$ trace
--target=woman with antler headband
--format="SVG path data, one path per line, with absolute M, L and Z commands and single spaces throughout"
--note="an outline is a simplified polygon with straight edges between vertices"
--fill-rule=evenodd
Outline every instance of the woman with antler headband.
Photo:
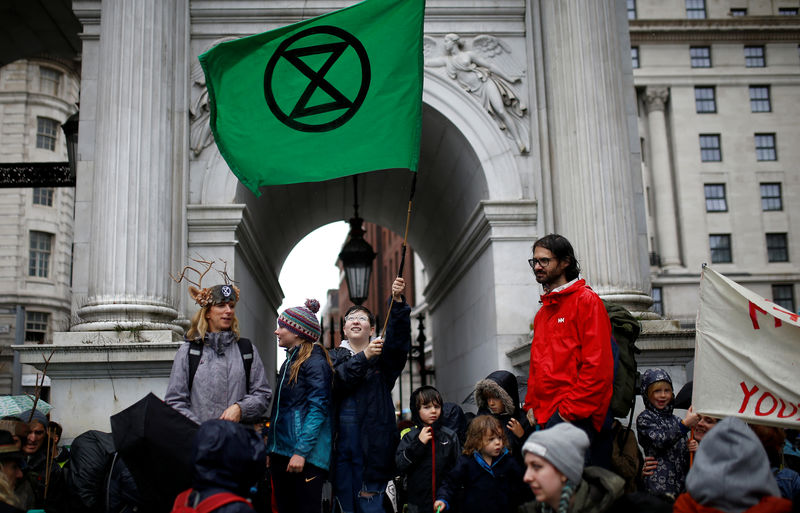
M 197 261 L 209 267 L 202 273 L 191 267 L 185 267 L 177 282 L 186 279 L 195 285 L 189 287 L 189 294 L 201 308 L 193 317 L 185 342 L 176 353 L 164 401 L 185 416 L 198 423 L 213 419 L 221 419 L 236 422 L 252 423 L 266 415 L 272 392 L 267 381 L 264 367 L 256 348 L 248 339 L 240 337 L 235 308 L 240 296 L 239 288 L 233 285 L 225 272 L 221 272 L 227 284 L 205 288 L 201 286 L 202 277 L 213 267 L 213 262 Z M 187 269 L 195 272 L 201 277 L 196 284 L 185 277 Z

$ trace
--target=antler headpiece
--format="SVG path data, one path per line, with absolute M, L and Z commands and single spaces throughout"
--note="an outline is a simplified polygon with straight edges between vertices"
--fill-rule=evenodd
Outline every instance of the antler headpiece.
M 184 280 L 192 284 L 188 289 L 190 295 L 199 306 L 204 307 L 229 302 L 237 303 L 239 299 L 240 293 L 239 288 L 234 285 L 234 282 L 227 273 L 227 263 L 223 259 L 224 267 L 222 271 L 216 270 L 224 278 L 225 285 L 217 285 L 207 288 L 202 288 L 202 278 L 213 268 L 215 261 L 211 260 L 196 259 L 192 258 L 193 261 L 206 267 L 202 272 L 196 268 L 191 266 L 185 266 L 182 270 L 177 278 L 170 273 L 169 275 L 177 284 Z M 198 275 L 197 281 L 193 281 L 186 276 L 187 271 L 192 271 Z

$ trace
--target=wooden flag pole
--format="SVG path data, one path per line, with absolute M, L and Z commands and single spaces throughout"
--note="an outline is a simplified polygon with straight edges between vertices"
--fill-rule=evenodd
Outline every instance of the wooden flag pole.
M 417 176 L 417 173 L 415 172 L 412 179 L 411 190 L 408 203 L 407 217 L 405 227 L 404 240 L 403 238 L 401 258 L 397 275 L 397 277 L 402 278 L 406 255 L 407 243 L 413 200 L 415 192 Z M 384 339 L 388 324 L 388 321 L 394 301 L 392 297 L 390 301 L 389 310 L 387 313 L 381 333 L 380 338 Z

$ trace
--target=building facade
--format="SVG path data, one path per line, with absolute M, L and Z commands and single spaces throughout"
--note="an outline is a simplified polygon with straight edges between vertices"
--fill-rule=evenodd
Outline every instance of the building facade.
M 12 344 L 19 341 L 32 344 L 52 344 L 54 332 L 69 330 L 71 323 L 71 296 L 74 189 L 69 187 L 0 188 L 0 336 L 0 393 L 11 393 L 14 373 Z M 76 111 L 79 92 L 79 76 L 68 61 L 40 58 L 16 61 L 0 68 L 0 163 L 67 162 L 65 138 L 60 125 Z M 16 373 L 26 387 L 35 385 L 35 369 L 26 366 L 25 370 L 17 368 Z
M 627 0 L 641 147 L 643 181 L 645 185 L 652 294 L 658 313 L 693 327 L 698 305 L 698 285 L 702 263 L 706 263 L 748 288 L 790 310 L 798 311 L 800 240 L 800 204 L 790 199 L 800 193 L 800 20 L 797 0 Z

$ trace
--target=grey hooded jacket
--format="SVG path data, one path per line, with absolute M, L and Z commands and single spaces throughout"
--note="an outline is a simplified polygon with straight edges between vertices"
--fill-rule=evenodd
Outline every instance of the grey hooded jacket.
M 230 331 L 207 333 L 200 361 L 190 391 L 188 386 L 189 374 L 189 363 L 188 352 L 191 344 L 187 341 L 178 349 L 173 364 L 165 397 L 165 402 L 188 418 L 198 423 L 219 418 L 223 411 L 234 403 L 238 403 L 242 411 L 241 422 L 250 423 L 265 416 L 272 396 L 272 391 L 267 381 L 264 367 L 254 344 L 249 387 L 245 388 L 245 379 L 243 362 L 234 334 Z
M 740 513 L 757 504 L 765 496 L 780 496 L 780 492 L 770 467 L 766 452 L 756 435 L 742 420 L 735 418 L 725 418 L 706 434 L 696 453 L 694 464 L 688 474 L 686 481 L 687 492 L 696 501 L 704 506 L 715 508 L 730 513 Z

